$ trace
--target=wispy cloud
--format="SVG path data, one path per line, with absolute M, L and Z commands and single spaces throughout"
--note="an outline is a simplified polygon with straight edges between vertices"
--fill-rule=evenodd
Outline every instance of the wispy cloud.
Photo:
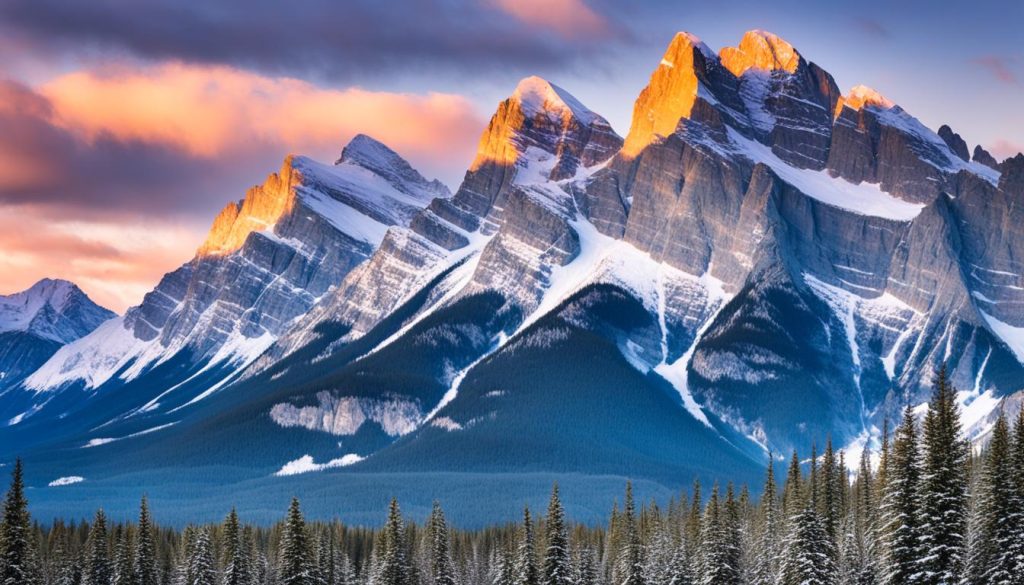
M 607 20 L 592 9 L 582 0 L 491 0 L 494 6 L 525 24 L 553 30 L 567 39 L 592 37 L 596 35 L 603 35 L 612 29 Z
M 999 160 L 1014 156 L 1024 151 L 1024 143 L 1017 142 L 1006 139 L 999 139 L 993 143 L 990 152 Z
M 1015 85 L 1019 84 L 1019 79 L 1015 70 L 1017 61 L 1016 57 L 999 55 L 986 55 L 972 59 L 971 63 L 986 70 L 996 79 L 1004 83 Z
M 866 17 L 862 17 L 855 20 L 855 22 L 857 27 L 862 31 L 870 36 L 881 39 L 888 39 L 891 35 L 888 29 L 877 19 Z

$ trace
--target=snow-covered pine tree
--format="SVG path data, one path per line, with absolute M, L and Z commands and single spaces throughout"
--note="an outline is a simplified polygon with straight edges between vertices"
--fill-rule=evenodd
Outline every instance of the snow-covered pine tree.
M 882 576 L 882 583 L 886 585 L 912 585 L 919 579 L 919 560 L 921 555 L 918 514 L 919 508 L 920 466 L 917 429 L 912 408 L 908 405 L 904 410 L 903 419 L 895 434 L 888 463 L 886 490 L 882 503 L 885 551 L 885 572 Z
M 572 581 L 573 585 L 598 585 L 598 576 L 596 556 L 595 552 L 588 546 L 582 545 L 576 547 L 573 564 L 573 576 Z M 689 585 L 682 583 L 677 583 L 673 585 Z M 494 585 L 503 585 L 498 583 L 494 583 Z
M 144 495 L 141 501 L 135 549 L 134 569 L 137 585 L 158 585 L 158 578 L 156 552 L 154 536 L 154 530 L 147 499 Z
M 702 518 L 703 506 L 700 481 L 695 480 L 693 485 L 689 510 L 686 517 L 683 534 L 686 560 L 688 565 L 689 578 L 691 582 L 696 582 L 698 579 L 701 544 Z
M 922 441 L 923 457 L 920 492 L 920 545 L 923 553 L 920 570 L 922 585 L 949 585 L 959 582 L 964 560 L 964 539 L 967 527 L 967 468 L 968 444 L 962 435 L 956 401 L 956 392 L 948 378 L 944 364 L 936 376 L 929 408 L 924 420 Z
M 835 544 L 838 539 L 838 526 L 843 516 L 843 499 L 841 479 L 841 472 L 833 447 L 831 437 L 828 437 L 818 477 L 819 492 L 818 511 L 830 540 Z
M 852 529 L 856 556 L 853 560 L 857 573 L 855 583 L 859 585 L 875 585 L 877 572 L 877 515 L 874 479 L 871 472 L 870 449 L 866 446 L 862 452 L 856 481 L 854 485 L 853 508 L 853 524 Z
M 208 529 L 204 528 L 198 530 L 194 541 L 192 545 L 188 562 L 188 585 L 216 585 L 217 577 L 213 547 L 210 534 Z
M 756 538 L 757 548 L 751 581 L 753 585 L 775 585 L 779 579 L 784 536 L 783 523 L 777 495 L 778 489 L 775 478 L 773 458 L 770 454 L 766 475 L 766 479 L 759 507 L 759 530 Z
M 282 531 L 278 556 L 278 584 L 283 585 L 314 585 L 312 551 L 305 523 L 298 498 L 293 497 L 289 509 Z M 407 585 L 403 582 L 394 582 L 387 585 Z
M 742 561 L 742 517 L 740 501 L 736 499 L 734 485 L 730 482 L 727 487 L 727 492 L 722 519 L 723 539 L 726 562 L 732 569 L 737 583 L 745 582 Z
M 11 483 L 5 498 L 2 522 L 0 522 L 0 585 L 34 585 L 39 582 L 40 568 L 37 564 L 30 516 L 24 490 L 23 468 L 21 460 L 17 459 L 13 470 Z
M 251 585 L 250 563 L 245 553 L 245 542 L 236 509 L 233 507 L 223 523 L 221 548 L 222 552 L 222 577 L 221 581 L 223 585 Z
M 546 546 L 541 579 L 543 585 L 571 585 L 571 566 L 568 537 L 563 508 L 559 498 L 559 492 L 557 482 L 552 487 L 545 525 L 546 531 Z
M 627 482 L 622 520 L 623 535 L 622 542 L 622 549 L 619 554 L 619 585 L 645 585 L 644 572 L 643 546 L 641 539 L 640 528 L 637 517 L 631 482 Z
M 113 585 L 136 585 L 137 581 L 134 564 L 133 543 L 131 533 L 126 526 L 117 531 L 115 549 L 115 554 L 113 566 L 114 570 Z
M 1017 495 L 1013 469 L 1012 448 L 1009 426 L 1004 413 L 1000 411 L 985 455 L 981 481 L 981 495 L 980 574 L 984 585 L 1018 584 L 1024 581 L 1024 575 L 1019 573 L 1021 558 L 1024 554 L 1022 550 L 1022 525 L 1021 502 Z
M 702 543 L 699 582 L 702 585 L 732 585 L 739 582 L 739 571 L 737 566 L 731 564 L 732 554 L 726 527 L 726 513 L 725 506 L 720 502 L 718 485 L 714 485 L 704 513 L 701 539 Z
M 382 534 L 382 550 L 378 560 L 378 564 L 373 585 L 412 585 L 410 577 L 411 569 L 408 557 L 408 545 L 406 539 L 405 527 L 397 500 L 393 498 L 390 503 L 388 518 Z
M 780 585 L 833 585 L 838 571 L 833 561 L 835 554 L 830 540 L 821 518 L 809 501 L 805 508 L 792 521 L 792 525 L 786 546 L 782 567 Z
M 540 580 L 536 562 L 536 546 L 533 525 L 529 509 L 527 506 L 524 510 L 524 517 L 519 540 L 519 548 L 517 553 L 515 566 L 516 576 L 516 585 L 539 585 Z
M 451 541 L 447 524 L 444 514 L 439 502 L 435 501 L 428 525 L 428 534 L 430 541 L 430 573 L 434 585 L 457 585 L 456 573 L 451 554 Z
M 782 503 L 783 515 L 787 522 L 801 512 L 804 506 L 803 482 L 801 476 L 801 469 L 797 451 L 794 450 L 788 467 L 786 480 L 783 488 Z
M 87 551 L 86 565 L 83 577 L 83 585 L 110 585 L 113 576 L 108 551 L 106 517 L 102 509 L 96 512 L 86 545 Z

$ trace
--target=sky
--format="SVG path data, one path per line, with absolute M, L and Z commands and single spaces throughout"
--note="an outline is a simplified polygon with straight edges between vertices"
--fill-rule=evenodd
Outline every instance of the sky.
M 390 145 L 426 175 L 457 187 L 490 115 L 521 78 L 536 74 L 556 83 L 609 120 L 621 135 L 627 133 L 632 105 L 675 31 L 693 32 L 714 49 L 737 44 L 746 29 L 766 29 L 790 41 L 804 57 L 830 72 L 844 91 L 857 84 L 870 85 L 933 128 L 947 122 L 972 146 L 979 143 L 1001 159 L 1024 149 L 1024 2 L 863 0 L 856 3 L 733 0 L 729 2 L 574 0 L 329 0 L 181 2 L 177 0 L 5 0 L 0 3 L 0 295 L 23 290 L 44 276 L 76 281 L 96 301 L 119 312 L 141 301 L 163 274 L 192 258 L 218 210 L 278 169 L 289 152 L 332 162 L 355 133 L 366 133 Z

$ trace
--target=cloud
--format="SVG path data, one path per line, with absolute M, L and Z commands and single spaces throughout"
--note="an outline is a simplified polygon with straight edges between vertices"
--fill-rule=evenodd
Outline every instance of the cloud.
M 595 12 L 582 0 L 493 0 L 494 6 L 526 24 L 552 30 L 568 39 L 575 39 L 606 35 L 611 29 L 607 20 Z
M 155 60 L 176 59 L 194 63 L 225 64 L 293 77 L 345 79 L 377 77 L 399 71 L 415 73 L 436 69 L 463 75 L 492 71 L 497 66 L 528 72 L 541 67 L 556 67 L 583 59 L 595 59 L 610 38 L 623 39 L 622 35 L 609 36 L 612 26 L 593 27 L 604 20 L 579 0 L 560 0 L 550 3 L 553 16 L 542 20 L 546 26 L 537 26 L 539 0 L 528 0 L 515 12 L 528 18 L 510 18 L 506 12 L 495 10 L 489 0 L 425 0 L 400 4 L 370 0 L 305 0 L 300 7 L 285 10 L 276 0 L 249 0 L 243 7 L 230 0 L 183 2 L 176 0 L 95 0 L 83 3 L 63 0 L 6 0 L 0 4 L 0 33 L 49 50 L 61 46 L 67 54 L 76 56 L 93 51 L 128 54 Z M 574 34 L 579 29 L 565 20 L 574 14 L 593 35 Z M 549 27 L 574 33 L 552 35 Z M 591 51 L 572 50 L 581 46 L 590 47 Z
M 1020 82 L 1014 70 L 1014 66 L 1016 62 L 1016 58 L 999 55 L 985 55 L 972 60 L 971 63 L 985 69 L 998 80 L 1004 83 L 1015 85 Z
M 175 222 L 155 221 L 136 216 L 129 221 L 122 217 L 109 221 L 102 220 L 58 219 L 47 214 L 47 210 L 29 205 L 14 206 L 0 206 L 0 247 L 4 252 L 0 257 L 0 292 L 4 294 L 26 289 L 41 278 L 50 277 L 64 278 L 77 283 L 98 303 L 119 312 L 141 301 L 143 295 L 150 290 L 163 274 L 189 259 L 203 236 L 200 227 Z
M 0 292 L 24 289 L 43 276 L 66 278 L 76 282 L 101 302 L 119 311 L 136 302 L 165 274 L 192 256 L 216 212 L 228 201 L 242 198 L 246 189 L 278 169 L 285 154 L 294 151 L 332 162 L 352 135 L 363 132 L 388 143 L 428 175 L 457 180 L 470 161 L 485 121 L 462 96 L 442 94 L 400 94 L 353 89 L 327 89 L 293 79 L 268 77 L 227 67 L 168 64 L 143 68 L 121 68 L 69 73 L 35 88 L 13 81 L 0 81 L 0 250 Z
M 860 17 L 855 21 L 857 26 L 865 33 L 876 38 L 883 39 L 887 39 L 891 37 L 889 30 L 879 21 L 875 19 L 866 17 Z
M 1007 158 L 1015 156 L 1019 153 L 1024 152 L 1024 144 L 1005 139 L 997 139 L 990 149 L 990 151 L 996 159 L 1001 161 Z
M 171 63 L 142 68 L 119 68 L 71 73 L 45 84 L 40 91 L 52 102 L 56 124 L 92 142 L 107 135 L 124 142 L 133 141 L 175 147 L 199 158 L 213 158 L 266 145 L 282 151 L 335 152 L 354 134 L 367 133 L 430 169 L 464 168 L 471 157 L 484 121 L 470 102 L 460 95 L 432 93 L 422 95 L 367 91 L 359 88 L 325 89 L 294 78 L 269 77 L 225 66 L 200 66 Z

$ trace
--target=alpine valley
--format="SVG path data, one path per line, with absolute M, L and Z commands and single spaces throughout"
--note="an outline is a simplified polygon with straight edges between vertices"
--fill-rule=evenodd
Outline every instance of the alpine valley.
M 215 518 L 232 502 L 250 519 L 271 519 L 289 495 L 300 492 L 308 512 L 372 522 L 392 494 L 417 516 L 442 494 L 453 518 L 464 524 L 516 515 L 523 501 L 542 503 L 554 478 L 582 507 L 568 511 L 579 519 L 602 516 L 629 476 L 640 497 L 665 496 L 699 478 L 759 484 L 766 458 L 831 438 L 852 465 L 906 405 L 925 405 L 935 373 L 946 364 L 970 439 L 983 442 L 1002 403 L 1021 403 L 1024 375 L 1024 154 L 999 162 L 945 126 L 934 131 L 882 94 L 861 85 L 843 93 L 829 74 L 775 34 L 753 30 L 717 54 L 692 34 L 676 34 L 639 97 L 625 138 L 564 89 L 537 77 L 524 78 L 494 114 L 457 192 L 424 177 L 387 146 L 364 134 L 352 139 L 333 165 L 289 155 L 279 171 L 223 209 L 193 259 L 165 276 L 140 304 L 118 317 L 96 306 L 71 283 L 45 281 L 0 303 L 0 460 L 24 457 L 35 516 L 86 515 L 100 505 L 115 515 L 133 515 L 140 489 L 182 521 Z

